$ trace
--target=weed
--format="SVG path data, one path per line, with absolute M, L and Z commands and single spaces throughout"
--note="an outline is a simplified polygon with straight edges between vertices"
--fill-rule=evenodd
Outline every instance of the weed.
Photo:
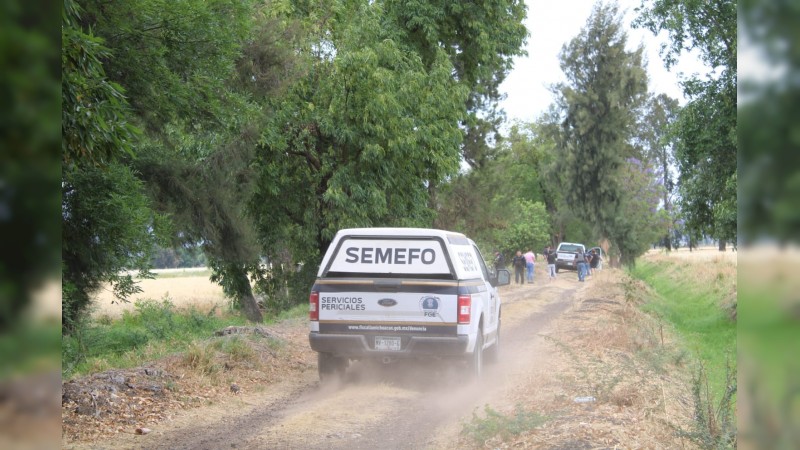
M 182 356 L 182 363 L 187 367 L 201 374 L 208 375 L 213 375 L 217 373 L 219 369 L 218 365 L 216 364 L 215 351 L 212 345 L 200 345 L 192 343 Z
M 737 442 L 737 429 L 735 413 L 735 401 L 737 388 L 736 369 L 727 364 L 726 369 L 726 377 L 727 387 L 721 398 L 716 404 L 709 388 L 708 378 L 705 367 L 701 364 L 692 380 L 692 391 L 694 407 L 694 419 L 692 431 L 680 430 L 679 434 L 692 440 L 703 448 L 725 449 L 736 448 Z
M 216 349 L 228 355 L 231 360 L 238 362 L 251 361 L 255 359 L 255 352 L 248 342 L 244 338 L 237 336 L 231 336 L 233 337 L 224 338 L 215 342 L 213 345 Z
M 286 345 L 286 343 L 284 340 L 273 337 L 268 337 L 267 340 L 267 345 L 270 350 L 275 351 L 279 351 L 283 349 Z
M 503 442 L 514 436 L 533 429 L 545 423 L 549 419 L 539 414 L 523 410 L 522 405 L 517 405 L 513 414 L 508 416 L 501 413 L 495 410 L 486 404 L 484 410 L 485 417 L 481 417 L 474 411 L 471 420 L 463 424 L 461 434 L 467 437 L 477 444 L 482 446 L 488 439 L 498 438 Z

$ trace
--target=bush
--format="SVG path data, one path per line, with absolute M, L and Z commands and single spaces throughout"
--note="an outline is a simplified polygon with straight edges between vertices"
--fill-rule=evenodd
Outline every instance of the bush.
M 230 315 L 222 317 L 217 316 L 214 310 L 206 314 L 194 308 L 184 311 L 176 311 L 171 301 L 166 297 L 159 301 L 153 300 L 138 301 L 133 311 L 123 313 L 122 319 L 115 320 L 101 319 L 95 322 L 85 321 L 76 324 L 71 334 L 62 337 L 62 376 L 66 378 L 95 371 L 101 366 L 92 361 L 104 360 L 106 365 L 119 368 L 136 366 L 145 360 L 159 357 L 182 350 L 196 339 L 209 337 L 218 329 L 231 325 L 244 325 L 244 319 L 238 316 Z
M 485 442 L 496 437 L 503 441 L 527 431 L 531 430 L 543 424 L 548 419 L 538 414 L 526 411 L 519 405 L 516 406 L 514 414 L 510 416 L 504 415 L 496 411 L 486 404 L 484 408 L 485 417 L 481 418 L 474 411 L 471 419 L 469 423 L 464 423 L 461 434 L 469 438 L 478 445 L 483 446 Z

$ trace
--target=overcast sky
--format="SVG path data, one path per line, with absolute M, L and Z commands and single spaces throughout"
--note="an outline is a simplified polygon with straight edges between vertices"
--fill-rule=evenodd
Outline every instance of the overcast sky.
M 525 23 L 530 34 L 526 46 L 528 56 L 515 59 L 514 68 L 501 86 L 501 91 L 508 96 L 501 104 L 509 120 L 532 121 L 545 111 L 554 99 L 547 86 L 565 79 L 559 66 L 558 55 L 563 45 L 576 36 L 585 25 L 595 0 L 571 0 L 567 2 L 558 2 L 550 0 L 526 0 L 528 11 Z M 649 91 L 657 93 L 665 93 L 679 100 L 681 104 L 685 103 L 679 83 L 679 71 L 687 74 L 703 73 L 708 70 L 693 56 L 683 57 L 677 66 L 670 73 L 665 69 L 659 53 L 660 43 L 666 41 L 665 33 L 658 39 L 648 30 L 630 28 L 630 24 L 636 15 L 634 8 L 640 5 L 640 0 L 618 0 L 619 8 L 624 14 L 623 25 L 628 27 L 628 47 L 633 50 L 640 43 L 644 44 L 649 78 Z

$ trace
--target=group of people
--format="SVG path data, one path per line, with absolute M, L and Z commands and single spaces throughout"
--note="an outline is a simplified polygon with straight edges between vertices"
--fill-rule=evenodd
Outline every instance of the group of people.
M 580 282 L 584 282 L 587 276 L 593 275 L 598 266 L 600 258 L 595 249 L 590 252 L 585 253 L 579 250 L 577 254 L 576 254 L 578 278 Z
M 521 250 L 517 250 L 515 255 L 512 260 L 512 264 L 515 274 L 515 283 L 518 284 L 533 283 L 535 273 L 534 269 L 537 256 L 530 248 L 526 253 L 522 254 Z M 579 251 L 576 256 L 578 277 L 579 281 L 584 282 L 587 276 L 592 275 L 594 271 L 598 266 L 600 258 L 595 249 L 590 252 L 585 252 Z M 542 253 L 547 262 L 549 279 L 552 283 L 556 278 L 556 263 L 557 251 L 550 246 L 547 246 Z M 503 256 L 499 251 L 495 251 L 495 258 L 494 263 L 496 269 L 505 268 L 505 260 Z

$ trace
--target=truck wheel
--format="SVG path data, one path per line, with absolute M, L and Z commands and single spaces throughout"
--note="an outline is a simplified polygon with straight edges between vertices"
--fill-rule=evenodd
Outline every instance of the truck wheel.
M 495 344 L 490 347 L 490 348 L 486 350 L 486 361 L 491 364 L 497 363 L 499 359 L 500 345 L 501 342 L 500 327 L 498 326 Z
M 342 378 L 344 375 L 348 364 L 348 360 L 344 358 L 336 357 L 328 353 L 318 353 L 318 370 L 320 381 L 325 382 L 337 378 Z
M 471 374 L 475 380 L 479 380 L 482 378 L 483 366 L 483 336 L 482 329 L 479 328 L 476 341 L 475 348 L 471 357 L 469 361 L 470 369 Z
M 559 269 L 561 269 L 557 266 L 556 265 L 555 272 L 558 273 L 559 273 Z

